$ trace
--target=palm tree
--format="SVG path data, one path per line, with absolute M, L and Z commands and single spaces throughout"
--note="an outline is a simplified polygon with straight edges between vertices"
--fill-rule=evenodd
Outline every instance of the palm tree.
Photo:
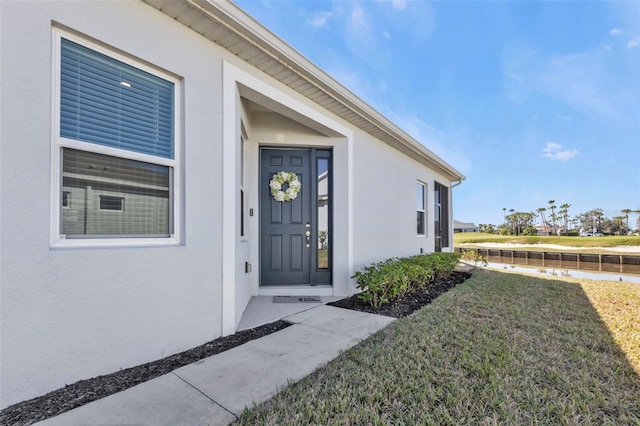
M 502 209 L 503 211 L 503 223 L 506 224 L 506 211 L 507 209 L 503 207 Z
M 629 229 L 629 214 L 633 212 L 633 210 L 629 209 L 622 209 L 621 212 L 622 213 L 625 215 L 626 223 L 626 230 L 628 233 Z
M 556 220 L 555 209 L 556 207 L 554 203 L 555 203 L 555 200 L 549 200 L 548 203 L 550 205 L 551 215 L 554 231 L 555 231 L 556 227 L 556 223 L 555 218 Z
M 547 232 L 546 222 L 545 218 L 544 213 L 546 210 L 546 208 L 542 207 L 537 209 L 537 212 L 540 214 L 542 227 L 543 232 Z
M 571 205 L 567 203 L 565 203 L 560 206 L 561 210 L 559 212 L 562 216 L 564 221 L 565 231 L 566 233 L 568 230 L 568 210 Z
M 613 217 L 613 219 L 614 222 L 617 226 L 619 230 L 619 234 L 622 235 L 622 232 L 623 222 L 625 218 L 624 216 L 617 216 Z
M 513 215 L 513 214 L 515 210 L 512 208 L 513 209 L 509 209 L 510 214 L 508 217 L 512 223 L 512 234 L 515 233 L 515 221 Z
M 601 223 L 604 217 L 604 215 L 603 210 L 599 208 L 595 208 L 586 213 L 591 221 L 592 221 L 592 225 L 595 231 L 601 227 Z

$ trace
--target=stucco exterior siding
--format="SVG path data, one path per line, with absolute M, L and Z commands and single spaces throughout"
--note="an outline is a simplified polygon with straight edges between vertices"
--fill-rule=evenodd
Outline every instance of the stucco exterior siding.
M 381 143 L 366 133 L 357 132 L 354 141 L 354 183 L 353 187 L 354 201 L 354 267 L 357 269 L 372 262 L 383 260 L 390 257 L 412 255 L 432 252 L 434 244 L 433 219 L 433 182 L 437 181 L 448 186 L 448 180 L 386 145 Z M 427 184 L 427 236 L 417 236 L 416 213 L 416 186 L 419 181 Z
M 38 395 L 73 382 L 157 359 L 198 345 L 221 335 L 221 274 L 222 242 L 221 202 L 223 187 L 215 182 L 221 182 L 222 97 L 221 92 L 222 50 L 142 2 L 37 2 L 2 2 L 2 151 L 0 172 L 2 185 L 1 244 L 2 337 L 0 398 L 2 407 Z M 52 23 L 79 33 L 178 76 L 183 81 L 180 96 L 187 100 L 178 130 L 184 142 L 183 164 L 179 171 L 184 174 L 183 201 L 182 240 L 179 246 L 95 249 L 54 249 L 49 246 L 52 131 Z

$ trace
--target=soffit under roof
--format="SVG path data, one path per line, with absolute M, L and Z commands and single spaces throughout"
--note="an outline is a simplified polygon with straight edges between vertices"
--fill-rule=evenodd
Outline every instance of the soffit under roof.
M 348 122 L 454 181 L 466 179 L 462 174 L 367 104 L 231 2 L 218 0 L 142 0 L 208 39 L 224 48 L 241 59 Z
M 275 113 L 293 121 L 327 137 L 341 137 L 344 136 L 334 130 L 315 121 L 282 104 L 278 103 L 267 97 L 247 87 L 241 86 L 239 88 L 241 98 L 247 101 L 247 105 L 250 111 L 258 113 Z

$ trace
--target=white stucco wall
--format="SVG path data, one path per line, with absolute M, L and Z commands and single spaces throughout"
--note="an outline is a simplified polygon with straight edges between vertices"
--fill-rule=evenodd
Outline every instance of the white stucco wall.
M 434 180 L 446 186 L 450 183 L 447 179 L 414 160 L 363 132 L 357 131 L 354 137 L 353 183 L 354 205 L 354 266 L 356 270 L 365 265 L 391 257 L 416 255 L 422 252 L 431 253 L 434 249 L 434 200 L 433 196 Z M 427 184 L 427 236 L 417 236 L 416 221 L 417 204 L 416 199 L 416 186 L 418 181 Z
M 211 183 L 221 182 L 222 96 L 222 61 L 217 48 L 188 29 L 142 2 L 2 2 L 1 7 L 2 118 L 1 129 L 1 238 L 0 257 L 1 311 L 0 408 L 80 380 L 134 366 L 196 346 L 221 335 L 221 274 L 222 260 L 221 185 Z M 52 21 L 183 78 L 183 99 L 188 99 L 178 131 L 183 135 L 183 196 L 182 245 L 171 247 L 88 249 L 53 249 L 49 245 L 52 131 Z

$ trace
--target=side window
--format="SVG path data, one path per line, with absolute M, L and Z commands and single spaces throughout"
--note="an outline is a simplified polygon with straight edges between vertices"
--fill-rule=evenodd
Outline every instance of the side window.
M 73 36 L 58 32 L 56 45 L 58 86 L 55 95 L 54 169 L 54 242 L 63 240 L 68 244 L 74 241 L 79 244 L 92 240 L 138 240 L 142 238 L 175 239 L 177 205 L 178 145 L 175 140 L 176 128 L 176 87 L 179 82 L 175 79 Z
M 440 193 L 441 217 L 440 216 L 441 226 L 441 241 L 442 247 L 450 247 L 449 234 L 449 187 L 441 184 Z
M 448 187 L 445 186 L 435 181 L 434 186 L 434 223 L 435 251 L 439 252 L 444 247 L 449 247 L 449 220 Z
M 245 142 L 244 137 L 241 137 L 240 142 L 240 237 L 245 236 L 245 228 L 246 224 L 245 215 Z
M 427 185 L 421 182 L 417 182 L 416 189 L 417 216 L 417 236 L 426 236 L 427 204 Z

